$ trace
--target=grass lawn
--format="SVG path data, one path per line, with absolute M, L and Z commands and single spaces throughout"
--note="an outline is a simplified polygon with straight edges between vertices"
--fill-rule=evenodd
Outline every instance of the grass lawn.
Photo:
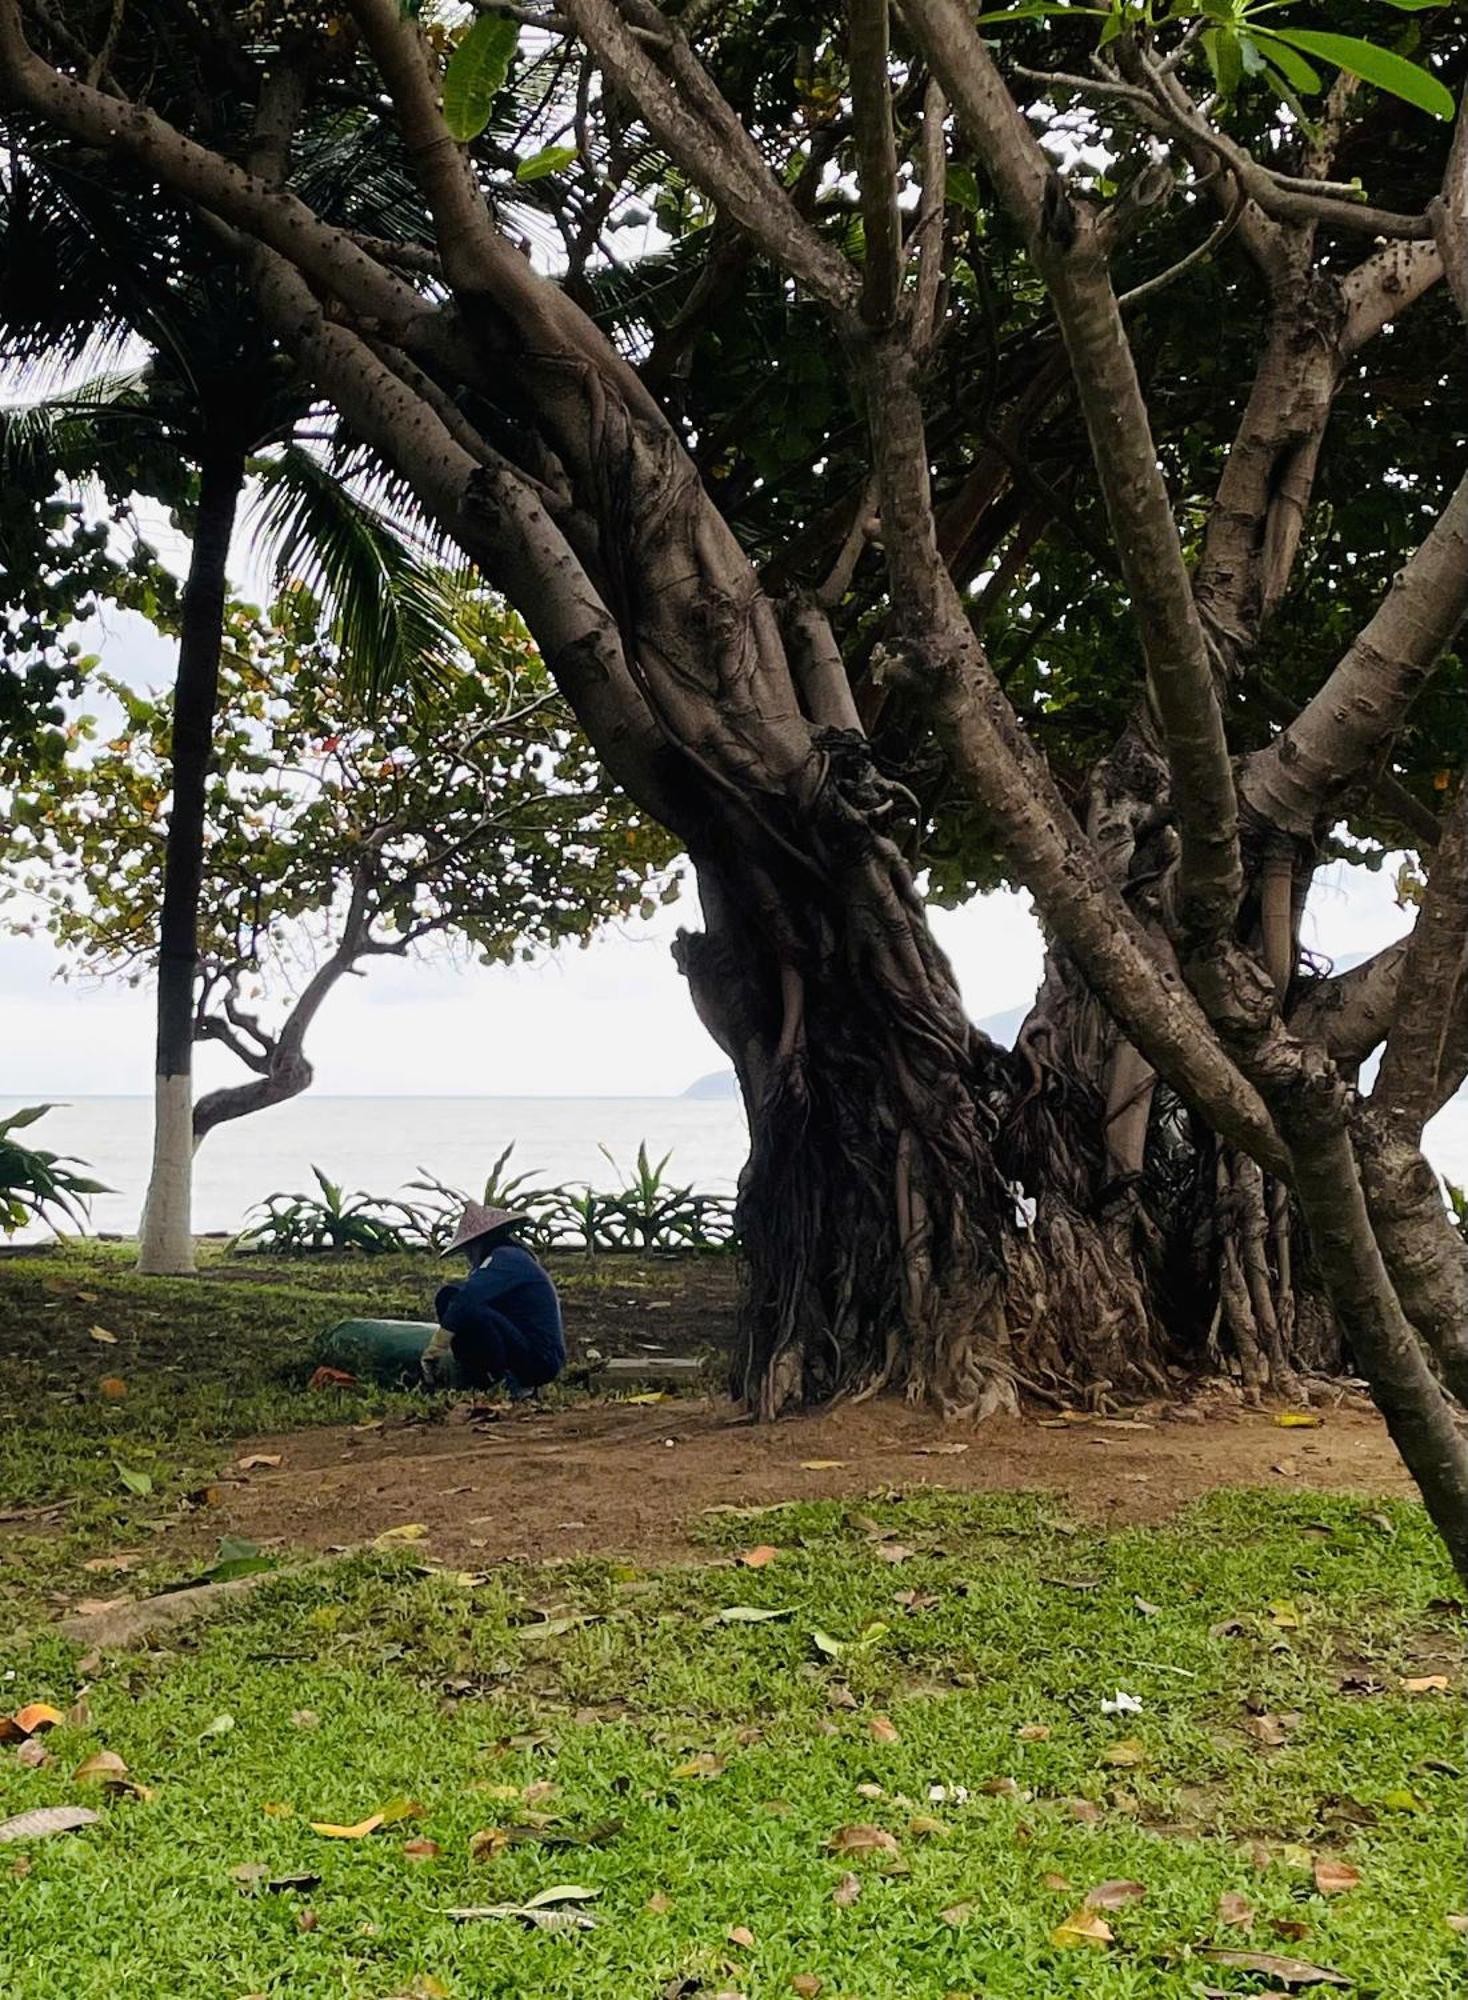
M 1100 1534 L 1045 1498 L 913 1491 L 701 1519 L 702 1562 L 657 1570 L 593 1561 L 465 1574 L 435 1568 L 408 1539 L 271 1575 L 250 1594 L 144 1648 L 87 1655 L 46 1627 L 55 1606 L 116 1586 L 80 1565 L 142 1552 L 124 1580 L 179 1578 L 178 1521 L 208 1522 L 182 1498 L 236 1436 L 317 1415 L 320 1403 L 272 1376 L 306 1290 L 334 1311 L 361 1280 L 317 1271 L 255 1285 L 158 1285 L 94 1255 L 82 1283 L 73 1258 L 0 1265 L 0 1325 L 19 1326 L 25 1300 L 56 1300 L 48 1338 L 0 1363 L 0 1507 L 70 1499 L 64 1514 L 4 1530 L 0 1709 L 46 1700 L 68 1715 L 26 1752 L 0 1748 L 0 1817 L 58 1804 L 90 1804 L 102 1818 L 78 1833 L 0 1846 L 0 1991 L 7 2000 L 342 2000 L 824 1995 L 829 2000 L 1283 1993 L 1304 1962 L 1367 1994 L 1419 2000 L 1462 1994 L 1463 1721 L 1454 1580 L 1416 1506 L 1307 1495 L 1217 1494 L 1164 1525 Z M 539 1929 L 513 1916 L 455 1922 L 452 1909 L 510 1906 L 570 1884 L 592 1928 Z M 85 1311 L 120 1341 L 95 1344 L 98 1373 L 121 1348 L 128 1398 L 108 1405 L 76 1378 Z M 221 1338 L 219 1379 L 161 1373 L 181 1319 L 188 1339 Z M 121 1757 L 140 1796 L 73 1775 L 97 1751 Z M 417 1309 L 420 1273 L 372 1274 L 374 1303 L 388 1278 Z M 382 1812 L 383 1825 L 347 1838 L 312 1831 L 312 1821 L 351 1827 Z M 154 1479 L 142 1496 L 119 1484 L 118 1464 Z M 1254 1969 L 1211 1956 L 1218 1950 L 1263 1955 Z M 1101 1883 L 1104 1907 L 1067 1928 Z M 1141 1711 L 1102 1713 L 1120 1689 Z

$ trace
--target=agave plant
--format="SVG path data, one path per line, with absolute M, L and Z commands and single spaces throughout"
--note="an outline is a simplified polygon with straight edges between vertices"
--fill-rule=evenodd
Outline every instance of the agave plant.
M 348 1194 L 314 1165 L 311 1169 L 320 1190 L 320 1195 L 272 1193 L 253 1209 L 232 1247 L 252 1253 L 293 1255 L 348 1250 L 374 1255 L 407 1253 L 423 1242 L 423 1218 L 411 1204 L 358 1191 Z
M 511 1210 L 526 1219 L 522 1235 L 535 1247 L 550 1248 L 559 1240 L 555 1218 L 564 1203 L 565 1190 L 540 1185 L 533 1171 L 506 1172 L 514 1147 L 513 1140 L 495 1160 L 479 1194 L 474 1196 L 419 1168 L 420 1178 L 407 1184 L 409 1192 L 429 1195 L 429 1203 L 414 1205 L 425 1247 L 441 1250 L 451 1241 L 468 1200 L 475 1199 L 485 1206 Z
M 49 1103 L 23 1108 L 0 1122 L 0 1230 L 7 1234 L 36 1221 L 58 1230 L 58 1216 L 85 1230 L 91 1195 L 112 1191 L 103 1184 L 75 1170 L 84 1163 L 55 1154 L 49 1150 L 27 1146 L 12 1135 L 32 1125 L 56 1106 Z

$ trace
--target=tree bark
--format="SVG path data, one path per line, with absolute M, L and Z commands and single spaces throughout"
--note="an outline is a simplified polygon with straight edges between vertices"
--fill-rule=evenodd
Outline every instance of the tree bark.
M 244 455 L 228 447 L 203 457 L 195 530 L 183 600 L 172 737 L 173 794 L 166 839 L 160 923 L 155 1062 L 155 1128 L 153 1158 L 140 1228 L 138 1270 L 148 1274 L 188 1274 L 194 1270 L 191 1200 L 193 1139 L 192 1064 L 207 782 L 216 705 L 230 543 L 244 479 Z

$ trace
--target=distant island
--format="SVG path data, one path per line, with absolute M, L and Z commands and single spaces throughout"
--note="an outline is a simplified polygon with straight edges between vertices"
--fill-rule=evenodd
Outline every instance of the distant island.
M 682 1094 L 683 1098 L 710 1101 L 724 1101 L 736 1099 L 740 1093 L 736 1075 L 732 1070 L 723 1070 L 703 1076 L 689 1085 Z

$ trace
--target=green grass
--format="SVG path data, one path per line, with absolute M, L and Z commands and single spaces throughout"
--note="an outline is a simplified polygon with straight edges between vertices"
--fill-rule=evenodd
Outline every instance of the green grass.
M 1457 1671 L 1450 1575 L 1417 1507 L 1220 1494 L 1167 1526 L 1104 1536 L 1064 1520 L 1046 1500 L 927 1494 L 704 1520 L 707 1562 L 661 1573 L 587 1562 L 462 1579 L 385 1555 L 350 1558 L 280 1578 L 165 1648 L 107 1659 L 92 1675 L 85 1719 L 52 1732 L 47 1769 L 0 1761 L 0 1811 L 94 1797 L 102 1825 L 0 1855 L 0 1988 L 9 2000 L 177 2000 L 180 1995 L 376 2000 L 399 1994 L 653 2000 L 674 1980 L 770 2000 L 806 1973 L 849 2000 L 1163 1996 L 1266 1989 L 1270 1982 L 1207 1962 L 1210 1943 L 1282 1951 L 1339 1970 L 1362 1992 L 1415 2000 L 1461 1993 L 1461 1943 L 1444 1919 L 1461 1908 L 1462 1713 L 1457 1699 L 1401 1692 L 1405 1676 Z M 507 1921 L 454 1925 L 449 1907 L 511 1902 L 566 1881 L 596 1890 L 594 1931 L 548 1936 Z M 10 1695 L 70 1706 L 81 1688 L 72 1650 L 42 1635 L 6 1660 Z M 1117 1877 L 1145 1884 L 1144 1899 L 1108 1915 L 1116 1941 L 1104 1950 L 1057 1947 L 1051 1934 L 1095 1883 Z M 100 1799 L 68 1774 L 101 1747 L 120 1753 L 151 1799 Z M 423 1814 L 352 1842 L 312 1834 L 311 1818 L 350 1823 L 401 1798 Z M 838 1828 L 862 1821 L 890 1831 L 897 1854 L 841 1860 L 827 1846 Z M 245 1893 L 230 1872 L 243 1864 L 322 1878 L 309 1892 Z M 1316 1892 L 1307 1855 L 1336 1855 L 1360 1869 L 1360 1887 L 1329 1899 Z M 1249 1935 L 1219 1924 L 1216 1902 L 1231 1889 L 1257 1912 Z M 470 1859 L 471 1836 L 495 1825 L 524 1833 L 490 1860 Z M 1266 1749 L 1248 1731 L 1252 1711 L 1283 1717 L 1284 1745 Z M 1108 1719 L 1099 1704 L 1120 1686 L 1144 1702 L 1140 1716 Z M 717 1621 L 735 1603 L 788 1613 L 762 1625 Z M 755 1540 L 781 1551 L 759 1571 L 726 1560 Z M 863 1884 L 854 1906 L 832 1901 L 846 1868 Z M 929 1801 L 932 1784 L 969 1787 L 967 1803 Z M 1142 1746 L 1137 1764 L 1107 1761 L 1124 1738 Z M 409 1859 L 408 1839 L 437 1842 L 436 1859 Z M 884 1561 L 876 1529 L 913 1553 Z M 899 1740 L 873 1740 L 879 1714 Z M 552 1845 L 599 1829 L 594 1845 Z
M 134 1245 L 92 1242 L 54 1247 L 43 1254 L 0 1257 L 0 1512 L 65 1502 L 55 1516 L 0 1533 L 0 1634 L 44 1610 L 53 1589 L 68 1601 L 111 1594 L 113 1586 L 80 1566 L 110 1549 L 137 1554 L 128 1582 L 160 1585 L 188 1573 L 208 1525 L 189 1505 L 235 1454 L 237 1440 L 266 1433 L 392 1416 L 430 1423 L 444 1420 L 444 1403 L 367 1387 L 313 1394 L 305 1388 L 307 1347 L 318 1332 L 344 1316 L 428 1317 L 445 1268 L 434 1256 L 268 1258 L 227 1256 L 222 1245 L 202 1245 L 200 1277 L 175 1280 L 139 1277 L 133 1270 Z M 598 1306 L 607 1294 L 677 1296 L 684 1286 L 727 1286 L 724 1260 L 643 1263 L 638 1258 L 555 1259 L 573 1345 L 587 1329 L 612 1348 L 598 1327 Z M 100 1384 L 111 1376 L 126 1385 L 123 1400 L 108 1401 Z M 149 1481 L 148 1494 L 130 1492 L 120 1467 Z M 657 1316 L 659 1332 L 678 1317 L 676 1309 Z M 116 1336 L 111 1343 L 93 1338 L 94 1327 Z M 553 1390 L 551 1404 L 575 1391 Z

